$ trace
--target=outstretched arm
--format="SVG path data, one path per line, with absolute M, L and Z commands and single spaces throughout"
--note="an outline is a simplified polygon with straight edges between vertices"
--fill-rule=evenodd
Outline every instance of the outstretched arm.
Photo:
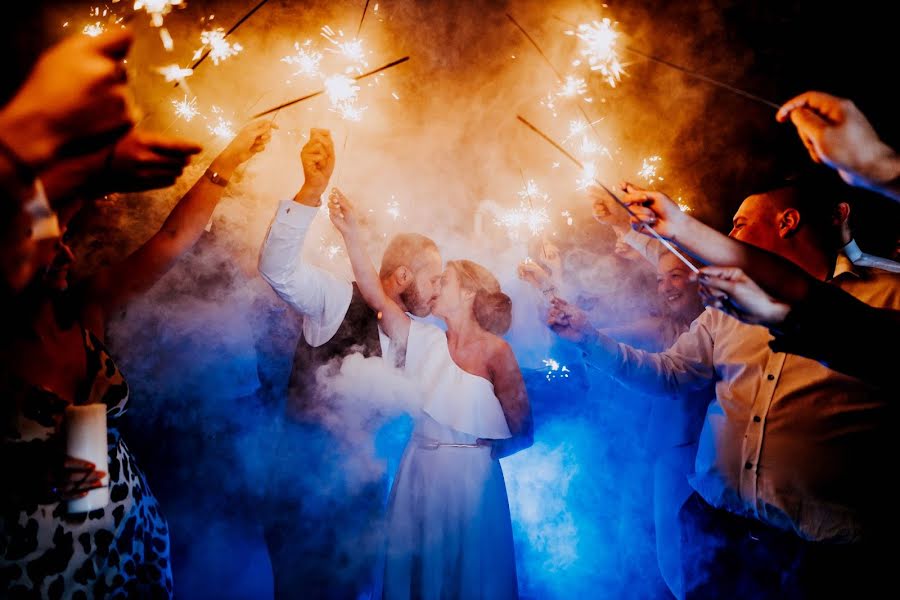
M 818 281 L 798 266 L 777 255 L 726 236 L 680 210 L 676 203 L 660 192 L 644 190 L 625 182 L 621 187 L 625 194 L 622 199 L 636 216 L 631 222 L 637 230 L 645 224 L 652 226 L 661 236 L 670 240 L 706 264 L 738 267 L 742 269 L 765 290 L 775 297 L 788 303 L 803 300 L 810 292 L 810 287 Z
M 183 253 L 193 246 L 202 233 L 214 210 L 223 195 L 228 178 L 232 175 L 238 166 L 263 149 L 270 138 L 271 123 L 266 122 L 255 122 L 244 128 L 221 154 L 211 164 L 209 171 L 218 175 L 218 182 L 214 182 L 212 177 L 202 176 L 178 203 L 169 215 L 158 232 L 122 262 L 99 272 L 86 285 L 88 305 L 100 307 L 104 320 L 118 307 L 149 288 L 168 270 Z
M 820 92 L 811 91 L 802 94 L 786 102 L 777 113 L 777 120 L 782 123 L 790 119 L 796 127 L 798 134 L 815 162 L 824 163 L 836 170 L 847 183 L 875 191 L 900 202 L 900 154 L 882 141 L 868 120 L 852 101 Z
M 397 303 L 386 294 L 379 276 L 366 250 L 359 216 L 352 202 L 334 187 L 330 193 L 328 206 L 331 221 L 343 236 L 359 290 L 368 305 L 379 314 L 381 328 L 392 341 L 405 347 L 409 335 L 410 318 Z

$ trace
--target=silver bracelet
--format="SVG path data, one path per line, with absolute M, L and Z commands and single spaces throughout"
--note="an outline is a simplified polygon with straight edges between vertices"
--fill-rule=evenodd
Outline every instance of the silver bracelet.
M 220 176 L 217 172 L 208 169 L 204 172 L 204 176 L 208 179 L 214 184 L 218 185 L 222 187 L 227 187 L 228 183 L 228 180 Z

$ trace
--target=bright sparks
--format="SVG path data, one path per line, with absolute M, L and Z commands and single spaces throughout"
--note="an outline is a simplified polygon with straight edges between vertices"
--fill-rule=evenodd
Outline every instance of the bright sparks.
M 209 31 L 203 31 L 201 34 L 201 42 L 203 46 L 195 52 L 194 59 L 195 61 L 203 54 L 204 48 L 209 48 L 209 56 L 216 65 L 230 57 L 239 54 L 244 48 L 238 43 L 231 43 L 225 39 L 225 32 L 223 28 L 219 28 Z
M 394 199 L 394 196 L 392 196 L 392 199 L 389 203 L 388 201 L 386 211 L 396 222 L 400 217 L 400 207 L 399 202 Z
M 361 74 L 364 68 L 368 68 L 369 64 L 366 59 L 367 53 L 363 47 L 363 40 L 356 38 L 344 41 L 344 33 L 341 29 L 336 32 L 329 26 L 324 26 L 321 30 L 321 35 L 335 48 L 327 48 L 328 51 L 342 56 L 354 64 L 346 70 L 349 72 L 355 71 Z
M 597 175 L 597 168 L 596 163 L 592 162 L 584 162 L 584 168 L 580 177 L 576 178 L 576 191 L 583 191 L 587 189 L 592 185 L 594 185 Z
M 197 101 L 196 97 L 192 98 L 189 100 L 186 94 L 182 101 L 174 100 L 172 101 L 177 117 L 181 118 L 188 122 L 190 122 L 193 118 L 199 114 L 199 112 L 196 107 Z
M 595 21 L 589 24 L 580 24 L 576 31 L 567 31 L 567 35 L 575 35 L 582 43 L 579 54 L 587 59 L 590 69 L 599 73 L 611 87 L 615 87 L 624 71 L 616 49 L 619 34 L 615 29 L 615 24 L 605 17 L 601 22 Z M 574 65 L 579 65 L 581 61 L 575 61 Z
M 98 21 L 91 24 L 86 24 L 82 30 L 83 34 L 90 37 L 96 37 L 107 31 L 105 26 L 102 22 Z
M 551 359 L 543 359 L 544 366 L 547 367 L 548 371 L 545 378 L 550 381 L 556 378 L 568 378 L 570 371 L 565 365 L 562 365 L 554 359 L 550 358 Z
M 293 75 L 295 76 L 300 75 L 308 77 L 317 77 L 321 75 L 320 66 L 323 57 L 322 53 L 312 48 L 312 40 L 306 40 L 302 46 L 297 42 L 294 43 L 295 54 L 283 57 L 281 61 L 291 65 L 295 65 L 297 69 Z
M 652 156 L 642 160 L 642 167 L 638 173 L 638 176 L 644 179 L 649 184 L 657 180 L 662 181 L 662 177 L 658 176 L 657 170 L 659 165 L 658 164 L 661 160 L 661 156 Z
M 151 16 L 151 24 L 155 27 L 162 27 L 164 16 L 171 12 L 172 8 L 182 4 L 184 0 L 136 0 L 134 4 L 134 11 L 143 9 Z
M 193 69 L 189 68 L 182 68 L 176 64 L 172 64 L 164 67 L 159 67 L 155 70 L 164 76 L 167 82 L 176 82 L 183 83 L 185 78 L 191 76 L 193 73 Z
M 337 105 L 342 102 L 350 102 L 356 99 L 360 88 L 353 79 L 341 74 L 336 74 L 325 79 L 324 84 L 325 91 L 332 105 Z
M 214 125 L 206 125 L 209 132 L 223 139 L 230 139 L 236 136 L 232 122 L 224 119 L 221 109 L 213 105 L 212 111 L 216 116 Z
M 587 85 L 584 79 L 569 74 L 561 85 L 560 89 L 557 93 L 558 96 L 568 98 L 573 98 L 577 96 L 583 96 L 587 91 Z

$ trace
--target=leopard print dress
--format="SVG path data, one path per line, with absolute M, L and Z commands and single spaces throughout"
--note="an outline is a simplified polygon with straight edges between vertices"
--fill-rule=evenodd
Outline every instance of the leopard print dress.
M 76 399 L 75 404 L 103 403 L 107 405 L 108 427 L 108 466 L 110 501 L 106 507 L 78 515 L 68 515 L 64 501 L 6 509 L 0 520 L 0 596 L 12 599 L 50 598 L 81 599 L 98 598 L 172 598 L 168 527 L 143 475 L 118 432 L 116 424 L 125 411 L 128 400 L 127 384 L 102 343 L 90 332 L 83 329 L 88 378 Z M 3 444 L 48 444 L 59 440 L 60 426 L 67 402 L 41 388 L 22 386 L 10 391 L 13 411 L 7 417 L 3 434 Z

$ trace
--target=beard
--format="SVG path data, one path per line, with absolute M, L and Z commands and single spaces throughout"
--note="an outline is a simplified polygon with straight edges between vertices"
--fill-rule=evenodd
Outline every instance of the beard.
M 430 299 L 425 300 L 414 281 L 407 289 L 400 293 L 400 298 L 403 302 L 407 311 L 418 317 L 427 317 L 431 312 Z

